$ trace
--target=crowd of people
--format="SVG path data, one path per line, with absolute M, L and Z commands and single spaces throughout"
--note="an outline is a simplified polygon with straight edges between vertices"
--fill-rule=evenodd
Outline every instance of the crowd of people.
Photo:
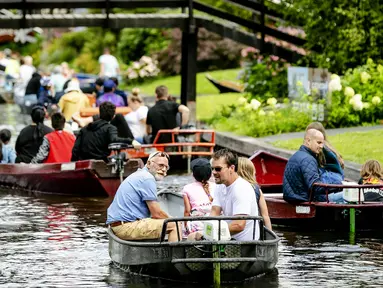
M 140 148 L 142 143 L 151 143 L 160 129 L 172 129 L 176 131 L 189 122 L 189 109 L 184 105 L 176 103 L 169 94 L 168 88 L 162 85 L 155 88 L 156 104 L 149 109 L 145 104 L 138 88 L 134 88 L 129 96 L 123 91 L 118 89 L 119 68 L 117 60 L 105 48 L 104 55 L 100 56 L 100 78 L 95 81 L 94 89 L 90 96 L 82 91 L 79 80 L 66 62 L 56 66 L 51 73 L 41 69 L 34 69 L 32 56 L 25 56 L 19 63 L 17 53 L 7 54 L 0 52 L 0 68 L 5 71 L 7 78 L 15 80 L 15 101 L 20 107 L 22 113 L 31 115 L 32 123 L 20 131 L 14 149 L 10 146 L 11 132 L 6 129 L 0 131 L 0 158 L 2 164 L 11 163 L 58 163 L 91 159 L 108 161 L 109 152 L 108 145 L 115 142 L 131 144 L 135 148 Z M 184 216 L 233 216 L 237 215 L 262 216 L 266 227 L 272 229 L 265 198 L 256 180 L 256 172 L 251 160 L 236 155 L 225 148 L 214 153 L 210 161 L 204 158 L 199 158 L 192 161 L 191 166 L 195 181 L 185 186 L 182 191 L 184 203 Z M 127 177 L 120 186 L 113 201 L 108 210 L 107 223 L 118 237 L 128 240 L 155 239 L 159 237 L 166 219 L 172 217 L 160 208 L 158 201 L 156 181 L 162 180 L 166 176 L 169 169 L 169 156 L 163 152 L 155 152 L 149 156 L 145 167 Z M 324 201 L 340 203 L 345 202 L 341 188 L 325 188 L 316 184 L 344 184 L 344 159 L 328 141 L 324 127 L 320 122 L 313 122 L 306 129 L 303 144 L 287 163 L 283 178 L 283 197 L 287 202 Z M 202 238 L 203 222 L 189 221 L 179 227 L 173 222 L 167 224 L 168 241 L 176 241 L 182 238 L 197 240 Z M 231 236 L 237 240 L 250 240 L 259 238 L 259 225 L 254 226 L 254 221 L 236 220 L 228 222 Z M 369 160 L 362 166 L 360 184 L 383 184 L 383 173 L 380 163 L 375 160 Z M 382 189 L 373 189 L 365 193 L 365 201 L 383 201 Z M 99 113 L 90 117 L 80 117 L 81 109 L 93 106 L 99 107 Z M 130 107 L 130 114 L 116 114 L 116 107 Z M 157 138 L 159 143 L 171 142 L 170 135 L 165 134 Z M 73 135 L 77 122 L 77 127 L 82 128 Z

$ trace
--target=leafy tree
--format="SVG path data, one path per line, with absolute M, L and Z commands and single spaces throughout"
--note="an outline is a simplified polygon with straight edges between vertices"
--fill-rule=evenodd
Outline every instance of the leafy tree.
M 129 63 L 135 61 L 139 59 L 145 55 L 150 55 L 159 51 L 166 48 L 170 42 L 169 30 L 153 29 L 142 28 L 140 29 L 126 28 L 121 30 L 119 43 L 118 41 L 117 46 L 117 50 L 120 57 L 124 63 Z
M 304 23 L 303 28 L 306 34 L 307 46 L 308 50 L 319 51 L 316 53 L 312 53 L 307 57 L 319 67 L 328 68 L 333 72 L 342 73 L 348 69 L 364 64 L 368 58 L 375 60 L 381 59 L 383 54 L 382 48 L 383 44 L 383 39 L 380 32 L 383 31 L 383 6 L 380 1 L 372 0 L 331 0 L 323 1 L 301 0 L 282 0 L 281 2 L 284 7 L 280 11 L 285 13 L 291 24 L 298 23 Z
M 240 50 L 245 47 L 227 38 L 223 38 L 216 34 L 208 31 L 202 27 L 198 31 L 197 64 L 198 72 L 219 69 L 227 69 L 239 67 L 241 58 Z M 172 40 L 167 48 L 160 51 L 157 55 L 161 71 L 168 75 L 175 75 L 180 73 L 181 69 L 181 59 L 182 31 L 179 29 L 173 29 L 171 36 Z

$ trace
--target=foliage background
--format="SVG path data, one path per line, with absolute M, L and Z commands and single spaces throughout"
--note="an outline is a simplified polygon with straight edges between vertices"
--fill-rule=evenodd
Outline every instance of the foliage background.
M 371 0 L 331 0 L 323 1 L 301 0 L 282 0 L 281 3 L 285 7 L 279 11 L 284 13 L 290 24 L 301 23 L 306 35 L 307 43 L 306 49 L 320 51 L 317 53 L 312 53 L 308 56 L 308 60 L 313 62 L 317 67 L 328 68 L 331 72 L 343 74 L 348 69 L 364 64 L 368 58 L 378 61 L 382 58 L 383 52 L 383 39 L 380 34 L 383 30 L 383 6 L 381 1 Z

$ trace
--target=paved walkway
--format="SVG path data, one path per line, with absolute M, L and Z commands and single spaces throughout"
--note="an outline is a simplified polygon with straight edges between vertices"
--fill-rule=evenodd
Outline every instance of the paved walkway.
M 375 126 L 363 126 L 344 128 L 330 129 L 326 129 L 326 134 L 330 136 L 346 133 L 351 132 L 361 132 L 377 130 L 383 129 L 383 125 L 377 125 Z M 293 139 L 295 138 L 299 138 L 303 139 L 304 135 L 304 132 L 296 132 L 292 133 L 286 133 L 275 135 L 257 138 L 258 139 L 262 141 L 271 143 L 276 141 Z

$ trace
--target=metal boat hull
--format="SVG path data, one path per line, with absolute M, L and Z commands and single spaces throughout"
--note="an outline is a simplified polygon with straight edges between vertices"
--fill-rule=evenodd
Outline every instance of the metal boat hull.
M 197 241 L 186 241 L 171 243 L 154 240 L 150 241 L 125 241 L 120 239 L 114 235 L 113 231 L 109 227 L 109 254 L 114 264 L 125 271 L 138 274 L 179 281 L 210 283 L 213 279 L 213 264 L 211 259 L 213 253 L 205 251 L 212 251 L 219 242 Z M 231 258 L 236 258 L 235 262 L 227 262 L 221 263 L 221 282 L 240 282 L 259 275 L 270 272 L 274 269 L 278 259 L 278 246 L 279 238 L 271 231 L 265 229 L 265 240 L 260 240 L 243 242 L 233 241 L 222 241 L 218 244 L 225 246 L 225 256 L 221 256 L 224 261 L 231 261 Z M 183 216 L 183 207 L 182 196 L 178 194 L 167 192 L 159 194 L 161 207 L 173 216 Z M 193 259 L 196 261 L 193 262 L 187 262 Z M 252 259 L 250 262 L 246 259 Z

